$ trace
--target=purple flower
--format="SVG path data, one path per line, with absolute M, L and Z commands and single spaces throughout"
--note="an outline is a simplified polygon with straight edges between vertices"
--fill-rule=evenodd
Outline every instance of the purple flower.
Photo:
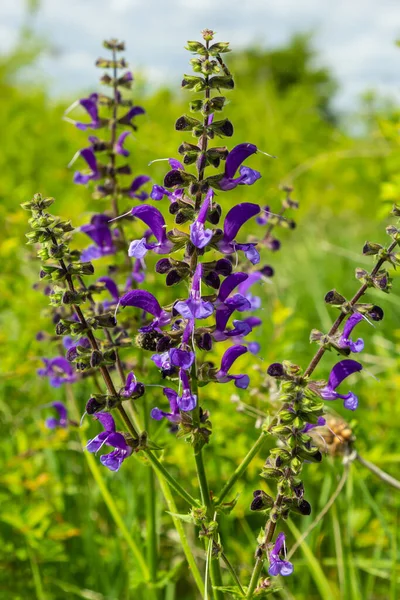
M 355 343 L 350 339 L 350 335 L 355 326 L 363 319 L 362 315 L 359 313 L 353 313 L 347 320 L 344 326 L 343 332 L 339 340 L 339 344 L 338 344 L 340 348 L 349 348 L 351 352 L 357 353 L 361 352 L 364 348 L 364 342 L 362 338 L 359 338 Z
M 126 157 L 130 154 L 128 150 L 124 148 L 124 143 L 126 139 L 131 133 L 132 132 L 127 131 L 123 131 L 119 136 L 114 146 L 114 152 L 118 154 Z
M 90 224 L 80 227 L 80 230 L 87 235 L 93 240 L 95 244 L 82 251 L 81 256 L 81 260 L 86 261 L 90 261 L 105 256 L 114 254 L 116 250 L 113 244 L 113 238 L 109 223 L 109 217 L 104 214 L 95 214 L 91 219 Z
M 151 357 L 157 367 L 161 369 L 166 375 L 175 367 L 185 370 L 189 370 L 195 361 L 195 355 L 188 343 L 189 340 L 193 332 L 194 326 L 194 321 L 189 319 L 182 336 L 182 342 L 179 348 L 172 348 L 167 351 L 160 354 L 156 354 Z
M 233 189 L 239 185 L 252 185 L 257 180 L 261 178 L 261 174 L 257 171 L 241 165 L 248 157 L 257 152 L 257 148 L 255 145 L 248 143 L 243 143 L 234 147 L 228 155 L 226 160 L 224 176 L 222 178 L 219 182 L 219 186 L 221 190 L 226 191 Z M 236 171 L 239 167 L 240 176 L 235 178 Z
M 256 218 L 256 223 L 259 225 L 265 225 L 269 222 L 271 214 L 270 213 L 270 207 L 268 206 L 264 206 L 262 210 L 262 214 Z
M 238 289 L 239 293 L 243 295 L 250 303 L 250 310 L 256 310 L 261 308 L 261 298 L 258 296 L 254 296 L 250 293 L 248 293 L 249 288 L 254 284 L 259 281 L 263 278 L 263 273 L 260 271 L 255 271 L 250 273 L 246 280 L 240 284 Z
M 188 376 L 186 372 L 182 368 L 179 374 L 180 380 L 182 387 L 182 395 L 177 397 L 177 402 L 179 409 L 185 412 L 191 411 L 196 407 L 197 403 L 197 396 L 191 392 L 190 384 Z
M 83 337 L 78 340 L 73 340 L 72 344 L 68 343 L 66 357 L 69 362 L 73 362 L 77 358 L 79 353 L 77 348 L 80 347 L 83 349 L 88 349 L 92 346 L 90 346 L 89 338 Z M 66 348 L 65 344 L 64 345 Z
M 152 330 L 168 324 L 171 318 L 170 314 L 163 310 L 155 297 L 151 293 L 144 290 L 133 290 L 123 295 L 120 299 L 120 305 L 123 307 L 130 306 L 139 308 L 153 315 L 155 318 L 151 325 L 141 329 L 143 330 Z
M 233 380 L 235 382 L 235 386 L 242 389 L 246 389 L 248 386 L 250 381 L 249 376 L 244 374 L 234 375 L 229 374 L 229 371 L 233 364 L 239 357 L 248 352 L 248 349 L 242 345 L 236 345 L 227 349 L 222 357 L 221 362 L 220 370 L 216 372 L 216 377 L 219 383 L 225 383 Z
M 231 296 L 232 291 L 238 286 L 247 280 L 248 276 L 247 274 L 239 272 L 240 273 L 234 273 L 228 276 L 221 285 L 217 298 L 216 305 L 216 339 L 220 340 L 225 338 L 218 337 L 219 332 L 224 332 L 230 317 L 235 310 L 242 312 L 251 308 L 250 302 L 240 293 Z M 251 331 L 249 327 L 247 332 L 245 335 Z
M 122 117 L 117 120 L 120 125 L 124 125 L 132 127 L 134 129 L 136 129 L 136 127 L 132 122 L 133 118 L 139 115 L 144 114 L 145 114 L 145 110 L 142 107 L 138 106 L 133 106 Z
M 104 277 L 100 277 L 97 281 L 105 284 L 105 287 L 112 297 L 113 301 L 109 302 L 109 301 L 104 302 L 103 305 L 107 307 L 107 308 L 112 305 L 113 305 L 119 301 L 119 294 L 118 287 L 114 280 L 111 278 L 107 276 L 102 276 Z
M 171 423 L 179 423 L 181 420 L 178 404 L 178 396 L 177 392 L 170 388 L 164 388 L 163 391 L 169 402 L 170 406 L 170 412 L 166 412 L 156 407 L 152 409 L 151 413 L 151 417 L 156 420 L 160 420 L 164 417 L 168 419 Z
M 131 198 L 135 198 L 141 201 L 148 199 L 148 194 L 144 191 L 137 193 L 140 188 L 146 183 L 150 181 L 150 177 L 144 175 L 140 175 L 135 177 L 132 182 L 129 188 L 125 188 L 121 190 L 123 194 Z
M 100 179 L 100 172 L 95 154 L 91 148 L 83 148 L 78 154 L 84 159 L 88 166 L 90 171 L 89 173 L 83 173 L 77 170 L 74 174 L 73 182 L 77 184 L 86 184 L 90 181 L 94 181 Z
M 303 433 L 309 433 L 307 432 L 315 428 L 323 426 L 326 424 L 326 421 L 324 417 L 318 417 L 317 422 L 316 424 L 306 423 L 302 430 Z
M 79 129 L 84 131 L 90 128 L 93 129 L 97 129 L 103 125 L 103 121 L 99 118 L 98 111 L 98 94 L 94 93 L 89 96 L 90 97 L 80 99 L 72 104 L 69 109 L 67 109 L 64 115 L 64 120 L 65 120 L 73 124 Z M 90 123 L 85 123 L 78 121 L 73 120 L 66 116 L 71 110 L 78 105 L 82 106 L 86 111 L 91 119 Z
M 190 225 L 190 237 L 191 241 L 196 248 L 203 248 L 207 246 L 210 242 L 213 236 L 213 230 L 209 229 L 205 229 L 204 225 L 206 220 L 208 211 L 211 205 L 214 194 L 213 190 L 210 188 L 207 193 L 199 212 L 197 217 L 193 224 Z
M 269 575 L 274 576 L 280 575 L 284 576 L 288 576 L 292 574 L 294 570 L 294 568 L 291 562 L 284 560 L 280 558 L 281 551 L 285 548 L 285 535 L 282 531 L 277 537 L 276 541 L 269 555 L 269 567 L 268 571 Z
M 202 265 L 198 263 L 192 281 L 192 287 L 191 287 L 189 299 L 184 301 L 179 301 L 175 303 L 174 308 L 182 317 L 192 320 L 195 319 L 204 319 L 209 317 L 213 312 L 214 308 L 211 302 L 202 300 L 201 295 L 200 288 L 202 273 Z
M 133 287 L 132 285 L 134 281 L 137 283 L 141 283 L 144 281 L 145 277 L 146 265 L 144 259 L 135 259 L 133 269 L 131 275 L 127 279 L 125 289 L 129 289 Z
M 58 414 L 58 418 L 52 417 L 47 418 L 45 424 L 48 429 L 65 428 L 68 426 L 68 417 L 67 410 L 64 404 L 61 402 L 56 401 L 49 405 L 56 410 Z
M 50 359 L 42 358 L 45 365 L 45 367 L 37 370 L 38 375 L 49 378 L 50 385 L 56 388 L 65 383 L 74 383 L 77 379 L 76 374 L 75 374 L 71 365 L 67 359 L 61 356 Z
M 128 253 L 130 257 L 143 258 L 148 251 L 151 250 L 158 254 L 168 254 L 172 248 L 172 243 L 167 239 L 166 232 L 166 226 L 164 218 L 160 211 L 153 206 L 148 205 L 144 205 L 133 208 L 131 211 L 131 215 L 143 221 L 150 229 L 157 241 L 157 243 L 147 241 L 146 236 L 139 240 L 132 241 L 129 247 Z
M 342 383 L 342 381 L 352 374 L 361 371 L 363 367 L 359 362 L 349 359 L 341 361 L 334 366 L 331 371 L 327 385 L 321 390 L 321 397 L 325 400 L 335 400 L 339 398 L 344 400 L 344 407 L 352 411 L 356 410 L 358 403 L 358 398 L 354 393 L 350 392 L 344 395 L 335 391 L 338 386 Z
M 144 389 L 143 383 L 137 381 L 136 376 L 132 370 L 127 376 L 126 381 L 122 395 L 123 397 L 128 398 L 135 394 L 139 394 L 139 392 L 141 396 Z
M 247 221 L 260 213 L 260 209 L 259 205 L 250 203 L 240 203 L 232 208 L 227 214 L 224 221 L 224 230 L 222 239 L 218 243 L 219 250 L 224 254 L 232 254 L 239 250 L 244 252 L 246 257 L 253 264 L 257 264 L 260 260 L 259 254 L 255 247 L 256 243 L 237 243 L 235 238 L 241 228 Z
M 118 471 L 120 468 L 124 460 L 132 454 L 132 449 L 127 443 L 123 435 L 116 431 L 115 423 L 113 417 L 108 413 L 101 413 L 101 412 L 94 415 L 95 419 L 99 420 L 105 430 L 92 439 L 88 441 L 86 448 L 90 453 L 96 453 L 105 445 L 115 448 L 112 452 L 101 456 L 100 460 L 102 464 L 112 471 Z
M 163 411 L 158 408 L 154 408 L 151 412 L 151 417 L 156 420 L 161 420 L 164 416 L 170 421 L 175 423 L 180 422 L 181 419 L 178 411 L 188 412 L 193 410 L 197 404 L 197 396 L 191 392 L 189 379 L 185 371 L 181 369 L 179 375 L 182 388 L 182 393 L 180 397 L 177 392 L 169 388 L 164 388 L 163 393 L 169 400 L 171 412 L 169 413 Z

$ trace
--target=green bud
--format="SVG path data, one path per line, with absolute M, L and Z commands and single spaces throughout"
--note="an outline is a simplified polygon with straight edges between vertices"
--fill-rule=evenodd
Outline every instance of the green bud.
M 234 87 L 234 82 L 231 76 L 215 76 L 209 79 L 209 87 L 212 89 L 225 89 L 232 90 Z
M 208 50 L 209 54 L 213 56 L 215 56 L 222 53 L 226 53 L 231 51 L 229 48 L 229 42 L 220 42 L 212 45 Z
M 190 131 L 194 128 L 197 127 L 202 126 L 202 123 L 197 119 L 184 115 L 177 119 L 177 120 L 175 124 L 175 129 L 178 131 Z
M 203 55 L 207 55 L 209 53 L 208 52 L 205 46 L 201 43 L 197 41 L 188 41 L 186 47 L 185 45 L 185 49 L 191 52 Z
M 346 302 L 346 298 L 340 294 L 337 290 L 333 289 L 326 294 L 324 299 L 325 303 L 335 306 L 339 306 L 345 303 Z
M 212 131 L 216 135 L 220 137 L 231 137 L 234 131 L 232 123 L 228 119 L 224 119 L 219 121 L 215 121 L 207 127 L 207 132 Z
M 364 245 L 362 252 L 363 252 L 363 255 L 374 255 L 378 254 L 379 251 L 384 249 L 382 245 L 378 244 L 379 243 L 366 242 Z
M 181 84 L 183 88 L 197 92 L 203 92 L 206 88 L 206 81 L 202 77 L 189 75 L 185 74 Z

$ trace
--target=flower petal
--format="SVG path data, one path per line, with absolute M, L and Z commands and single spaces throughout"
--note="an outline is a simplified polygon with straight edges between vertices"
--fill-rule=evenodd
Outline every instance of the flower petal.
M 225 301 L 234 289 L 248 279 L 248 275 L 242 272 L 238 272 L 230 275 L 225 279 L 221 285 L 218 295 L 218 299 L 223 302 Z
M 228 373 L 231 367 L 236 360 L 242 355 L 248 352 L 248 350 L 245 346 L 241 345 L 234 345 L 226 350 L 221 360 L 221 367 L 220 371 L 225 374 Z
M 248 157 L 257 152 L 257 148 L 254 144 L 248 143 L 241 143 L 233 148 L 229 153 L 226 160 L 225 169 L 225 176 L 231 179 L 234 177 L 236 172 L 239 167 Z
M 156 317 L 160 317 L 162 313 L 162 309 L 156 298 L 149 292 L 145 290 L 132 290 L 120 298 L 120 303 L 122 307 L 130 306 L 140 308 Z
M 142 220 L 151 230 L 153 234 L 156 238 L 160 244 L 167 241 L 166 234 L 166 226 L 164 218 L 162 214 L 158 209 L 153 206 L 147 204 L 135 207 L 131 210 L 131 215 Z
M 230 242 L 234 240 L 241 227 L 250 219 L 260 213 L 260 207 L 258 204 L 248 203 L 240 203 L 232 208 L 227 214 L 224 221 L 224 242 Z
M 342 381 L 352 374 L 361 371 L 363 367 L 359 362 L 350 359 L 346 359 L 341 361 L 334 366 L 331 371 L 328 382 L 327 388 L 334 390 L 342 383 Z

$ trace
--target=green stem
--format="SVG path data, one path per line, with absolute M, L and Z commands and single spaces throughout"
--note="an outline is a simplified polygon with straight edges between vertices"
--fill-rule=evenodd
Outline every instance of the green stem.
M 236 469 L 222 489 L 218 497 L 218 503 L 222 502 L 236 482 L 242 475 L 252 460 L 258 453 L 261 449 L 265 441 L 267 432 L 263 431 L 241 463 Z
M 170 489 L 167 483 L 163 477 L 159 477 L 159 482 L 162 492 L 167 503 L 168 509 L 171 514 L 174 524 L 180 538 L 180 541 L 190 569 L 200 594 L 204 597 L 204 585 L 202 576 L 199 570 L 190 547 L 182 521 L 174 515 L 178 514 L 176 505 Z
M 146 468 L 146 497 L 145 501 L 146 505 L 147 537 L 147 558 L 152 582 L 157 582 L 158 566 L 158 554 L 157 550 L 158 546 L 156 516 L 156 500 L 157 500 L 153 468 Z M 144 412 L 144 421 L 146 430 L 149 431 L 149 422 L 146 398 L 144 398 L 143 406 Z

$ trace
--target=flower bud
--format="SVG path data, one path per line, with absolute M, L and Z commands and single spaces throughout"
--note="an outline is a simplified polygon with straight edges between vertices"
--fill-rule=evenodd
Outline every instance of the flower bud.
M 345 303 L 346 302 L 346 298 L 339 293 L 334 289 L 333 289 L 326 294 L 324 299 L 325 303 L 333 305 L 341 305 Z
M 253 500 L 250 507 L 250 510 L 255 511 L 262 511 L 273 506 L 274 502 L 273 498 L 267 494 L 262 490 L 257 490 L 253 492 Z
M 172 266 L 170 260 L 167 258 L 162 258 L 156 263 L 155 267 L 155 271 L 160 274 L 164 274 L 168 273 Z
M 280 363 L 272 363 L 268 368 L 266 373 L 272 377 L 282 377 L 285 375 L 285 371 L 283 365 Z
M 222 276 L 226 277 L 232 273 L 233 267 L 231 261 L 225 258 L 217 260 L 217 261 L 215 265 L 215 272 Z
M 168 286 L 172 286 L 177 284 L 183 279 L 180 275 L 177 270 L 173 269 L 168 272 L 166 279 L 166 285 Z

